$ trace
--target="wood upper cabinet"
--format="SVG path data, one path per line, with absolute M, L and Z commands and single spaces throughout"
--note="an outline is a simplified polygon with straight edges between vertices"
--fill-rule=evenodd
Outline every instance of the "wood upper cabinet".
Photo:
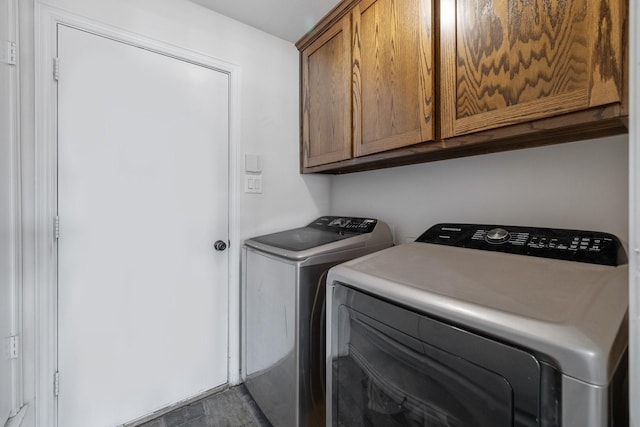
M 624 96 L 623 67 L 624 52 L 623 43 L 624 2 L 615 0 L 440 0 L 441 68 L 440 74 L 441 136 L 445 138 L 531 121 L 613 103 L 621 103 Z
M 302 80 L 302 167 L 309 167 L 352 158 L 351 83 L 351 21 L 348 14 L 325 32 L 301 53 Z
M 352 10 L 353 132 L 354 153 L 356 157 L 434 140 L 433 99 L 433 52 L 431 0 L 362 0 Z
M 301 53 L 302 129 L 302 172 L 342 173 L 586 139 L 627 132 L 628 124 L 628 35 L 627 2 L 637 0 L 342 0 L 317 27 L 297 43 Z
M 302 167 L 306 168 L 399 148 L 434 139 L 433 100 L 433 73 L 432 0 L 364 0 L 348 4 L 346 14 L 310 43 L 302 48 L 301 60 L 302 78 Z

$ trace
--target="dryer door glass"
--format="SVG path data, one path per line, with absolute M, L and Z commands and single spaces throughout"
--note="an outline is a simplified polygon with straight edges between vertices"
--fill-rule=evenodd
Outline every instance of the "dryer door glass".
M 503 378 L 453 355 L 447 354 L 398 332 L 388 335 L 361 321 L 356 313 L 345 309 L 341 320 L 349 322 L 350 336 L 348 346 L 348 354 L 335 360 L 337 388 L 337 425 L 362 426 L 438 426 L 447 427 L 476 425 L 481 426 L 512 426 L 512 390 L 508 382 Z

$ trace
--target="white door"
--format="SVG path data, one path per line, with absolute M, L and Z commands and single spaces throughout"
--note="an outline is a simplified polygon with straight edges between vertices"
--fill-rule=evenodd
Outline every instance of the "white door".
M 214 251 L 215 240 L 228 240 L 228 74 L 65 26 L 58 25 L 59 80 L 58 85 L 58 210 L 60 233 L 58 244 L 58 362 L 59 376 L 58 425 L 65 427 L 111 427 L 226 383 L 228 346 L 228 251 Z

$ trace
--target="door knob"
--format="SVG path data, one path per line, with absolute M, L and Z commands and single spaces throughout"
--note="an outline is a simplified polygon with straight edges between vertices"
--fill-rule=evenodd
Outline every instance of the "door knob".
M 216 251 L 223 251 L 227 248 L 227 244 L 223 241 L 222 240 L 218 240 L 214 243 L 214 247 Z

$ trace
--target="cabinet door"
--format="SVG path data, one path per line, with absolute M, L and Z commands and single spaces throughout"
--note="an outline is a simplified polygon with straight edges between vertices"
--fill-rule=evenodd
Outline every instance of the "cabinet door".
M 442 138 L 476 132 L 622 101 L 622 37 L 623 13 L 621 0 L 442 0 L 440 13 L 441 29 L 441 60 Z
M 354 149 L 356 157 L 433 140 L 433 61 L 432 14 L 431 0 L 363 0 L 353 9 L 353 71 Z
M 303 51 L 302 58 L 303 136 L 303 167 L 309 167 L 352 158 L 351 119 L 351 82 L 350 25 L 350 16 L 348 15 L 334 25 Z

